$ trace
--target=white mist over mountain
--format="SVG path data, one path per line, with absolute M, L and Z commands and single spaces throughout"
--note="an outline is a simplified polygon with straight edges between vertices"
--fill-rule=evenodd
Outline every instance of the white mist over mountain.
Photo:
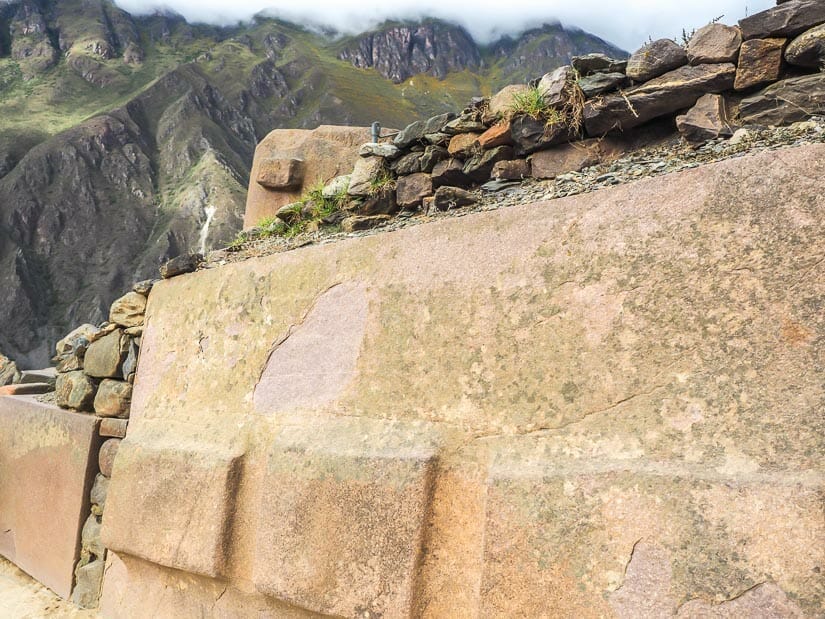
M 514 34 L 548 22 L 559 21 L 566 26 L 578 27 L 632 52 L 643 44 L 648 38 L 679 37 L 683 30 L 689 32 L 722 15 L 724 23 L 733 24 L 742 17 L 774 6 L 774 0 L 693 0 L 689 2 L 668 0 L 518 0 L 486 2 L 457 2 L 430 0 L 361 0 L 354 2 L 327 0 L 240 0 L 230 3 L 220 0 L 167 0 L 159 4 L 156 0 L 115 0 L 119 6 L 132 13 L 141 14 L 164 8 L 178 12 L 190 21 L 226 24 L 246 20 L 260 12 L 299 23 L 328 26 L 345 33 L 362 32 L 388 18 L 413 19 L 425 16 L 442 18 L 462 24 L 479 42 L 487 42 L 504 34 Z

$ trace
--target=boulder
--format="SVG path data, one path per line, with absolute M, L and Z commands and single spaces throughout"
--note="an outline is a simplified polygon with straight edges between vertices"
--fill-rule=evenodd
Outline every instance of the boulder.
M 493 125 L 478 137 L 478 143 L 481 148 L 486 149 L 494 148 L 498 146 L 508 145 L 512 145 L 511 128 L 511 124 L 509 120 L 502 120 Z
M 450 158 L 437 163 L 434 167 L 431 176 L 434 188 L 444 185 L 455 186 L 466 186 L 470 184 L 470 181 L 464 173 L 464 163 L 458 159 Z
M 601 94 L 607 93 L 625 86 L 629 83 L 629 79 L 624 73 L 596 73 L 589 76 L 583 77 L 578 81 L 578 85 L 581 89 L 586 99 L 592 98 Z
M 399 148 L 393 144 L 389 143 L 376 143 L 372 142 L 363 144 L 359 149 L 359 156 L 365 157 L 374 156 L 383 157 L 387 159 L 392 159 L 398 156 L 401 152 Z
M 56 353 L 59 356 L 71 350 L 75 347 L 78 338 L 82 338 L 86 340 L 87 344 L 92 341 L 100 329 L 94 325 L 86 323 L 78 327 L 73 330 L 56 344 Z
M 508 85 L 502 89 L 490 98 L 486 116 L 492 119 L 503 118 L 509 116 L 515 103 L 514 97 L 518 95 L 523 95 L 529 91 L 529 86 L 522 84 Z
M 93 404 L 97 389 L 98 382 L 81 371 L 75 371 L 59 374 L 56 380 L 55 397 L 57 405 L 61 407 L 90 412 L 93 410 Z
M 300 187 L 303 181 L 303 160 L 294 158 L 271 158 L 260 161 L 258 168 L 256 180 L 259 185 L 270 190 L 294 189 Z
M 511 120 L 511 138 L 516 147 L 517 154 L 527 154 L 576 138 L 576 132 L 562 122 L 549 124 L 543 119 L 538 119 L 527 116 L 519 116 Z
M 687 45 L 686 50 L 689 63 L 693 65 L 732 62 L 736 62 L 742 42 L 742 35 L 739 28 L 725 25 L 720 23 L 711 23 L 697 30 L 690 39 Z
M 372 156 L 359 158 L 352 173 L 348 190 L 348 194 L 352 196 L 367 196 L 372 192 L 376 182 L 386 174 L 385 158 Z
M 334 178 L 325 185 L 322 190 L 322 196 L 326 198 L 333 198 L 347 192 L 351 179 L 351 175 L 347 174 L 348 175 L 341 175 Z
M 562 66 L 552 72 L 543 75 L 538 84 L 537 87 L 545 103 L 550 106 L 558 107 L 563 105 L 569 100 L 569 89 L 571 84 L 575 82 L 575 74 L 573 68 L 569 66 Z
M 727 103 L 724 96 L 717 94 L 708 94 L 701 97 L 694 106 L 685 115 L 677 116 L 676 120 L 677 128 L 684 138 L 693 146 L 699 146 L 709 140 L 724 136 L 730 136 L 734 134 L 729 121 Z
M 105 379 L 100 384 L 94 399 L 94 410 L 97 415 L 103 417 L 111 417 L 128 418 L 131 404 L 132 389 L 132 385 L 127 382 L 109 379 Z
M 100 473 L 107 478 L 111 478 L 113 463 L 118 451 L 121 439 L 111 438 L 105 441 L 104 441 L 100 449 L 98 459 Z
M 424 198 L 433 195 L 433 184 L 430 175 L 425 173 L 416 173 L 398 179 L 396 189 L 396 193 L 398 206 L 402 208 L 408 209 L 420 206 Z
M 357 215 L 345 218 L 341 223 L 342 230 L 347 233 L 358 231 L 371 229 L 382 225 L 392 220 L 391 215 L 384 215 L 362 216 Z
M 84 372 L 92 377 L 101 378 L 121 378 L 122 365 L 128 350 L 128 339 L 119 328 L 90 344 L 84 359 Z
M 431 173 L 438 162 L 449 159 L 449 153 L 446 148 L 440 146 L 432 145 L 426 147 L 420 158 L 420 171 L 427 173 Z
M 440 133 L 446 124 L 456 117 L 454 113 L 445 113 L 433 117 L 425 121 L 423 120 L 412 123 L 403 130 L 397 134 L 393 141 L 394 145 L 403 150 L 416 142 L 423 140 L 426 135 L 431 134 Z
M 392 163 L 390 167 L 397 175 L 402 176 L 417 173 L 421 171 L 421 153 L 414 152 L 404 155 Z
M 433 204 L 437 210 L 443 211 L 473 204 L 477 202 L 477 197 L 472 193 L 461 188 L 444 186 L 437 189 L 434 195 L 434 199 Z
M 167 279 L 188 273 L 196 271 L 204 259 L 203 255 L 197 253 L 178 256 L 168 261 L 160 267 L 160 274 L 163 279 Z
M 525 159 L 514 159 L 516 160 L 498 161 L 493 167 L 491 177 L 497 180 L 521 180 L 531 176 L 531 166 L 529 161 Z
M 464 158 L 470 156 L 480 149 L 478 142 L 479 133 L 466 133 L 453 136 L 451 139 L 447 149 L 450 156 L 455 157 Z
M 109 322 L 128 328 L 143 325 L 147 300 L 146 296 L 132 291 L 114 301 L 110 307 Z
M 395 188 L 393 184 L 386 184 L 369 195 L 362 198 L 356 207 L 352 209 L 356 214 L 366 216 L 395 213 L 398 209 L 395 192 Z
M 638 82 L 645 82 L 678 68 L 688 63 L 686 50 L 671 39 L 660 39 L 647 44 L 633 54 L 628 61 L 626 72 L 627 76 Z
M 806 119 L 815 114 L 825 114 L 825 72 L 812 75 L 792 78 L 777 82 L 758 92 L 742 100 L 739 107 L 739 119 L 744 124 L 773 125 L 782 125 Z
M 745 41 L 741 47 L 734 86 L 735 90 L 745 90 L 760 85 L 773 82 L 779 79 L 782 63 L 782 54 L 786 39 L 776 38 L 769 39 L 753 39 Z
M 476 183 L 482 183 L 490 178 L 493 167 L 497 162 L 513 159 L 514 154 L 512 146 L 504 145 L 487 150 L 475 155 L 465 162 L 463 170 L 466 176 Z
M 592 139 L 557 146 L 550 149 L 541 151 L 534 154 L 529 158 L 531 165 L 533 177 L 539 179 L 552 179 L 561 174 L 572 172 L 577 172 L 589 166 L 595 165 L 601 161 L 602 154 L 600 148 L 600 140 Z
M 477 114 L 473 113 L 471 114 L 464 114 L 446 124 L 443 129 L 443 133 L 450 135 L 457 135 L 463 133 L 480 133 L 486 131 L 486 126 L 477 118 Z
M 592 53 L 571 58 L 571 66 L 582 76 L 587 76 L 600 73 L 625 73 L 627 66 L 627 60 L 618 60 L 601 53 Z
M 745 18 L 738 22 L 744 39 L 795 36 L 825 22 L 825 3 L 820 0 L 794 0 Z
M 825 24 L 824 24 L 811 29 L 792 40 L 785 50 L 784 58 L 787 62 L 794 65 L 809 68 L 820 69 L 825 66 Z
M 16 383 L 20 380 L 21 375 L 14 361 L 5 356 L 0 353 L 0 387 Z
M 736 72 L 735 65 L 728 63 L 693 66 L 684 66 L 649 82 L 626 91 L 623 95 L 611 95 L 584 103 L 584 121 L 587 133 L 590 137 L 599 137 L 614 129 L 626 129 L 638 126 L 654 118 L 691 107 L 703 94 L 723 92 L 732 88 Z

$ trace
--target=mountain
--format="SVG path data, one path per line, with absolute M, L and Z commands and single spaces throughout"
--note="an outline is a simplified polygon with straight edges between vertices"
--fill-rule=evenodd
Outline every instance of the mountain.
M 273 128 L 310 128 L 325 123 L 367 125 L 376 119 L 386 126 L 401 127 L 422 116 L 459 109 L 472 97 L 539 75 L 568 62 L 572 55 L 593 51 L 626 55 L 593 35 L 552 24 L 482 47 L 461 27 L 440 21 L 390 22 L 360 35 L 344 37 L 315 32 L 294 24 L 260 17 L 247 24 L 224 28 L 190 23 L 170 12 L 134 17 L 107 0 L 18 0 L 0 5 L 0 285 L 8 302 L 0 306 L 0 350 L 27 365 L 46 364 L 51 344 L 79 322 L 105 320 L 105 308 L 135 280 L 155 276 L 158 266 L 173 255 L 225 245 L 241 226 L 250 166 L 256 143 Z

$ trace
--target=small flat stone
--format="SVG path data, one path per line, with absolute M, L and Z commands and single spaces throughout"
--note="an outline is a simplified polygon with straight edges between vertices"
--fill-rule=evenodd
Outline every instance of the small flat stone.
M 196 271 L 204 259 L 203 255 L 197 253 L 179 256 L 168 261 L 160 267 L 160 274 L 163 279 L 167 279 L 188 273 Z
M 389 215 L 374 215 L 372 216 L 353 216 L 345 218 L 341 223 L 342 231 L 349 233 L 375 228 L 388 222 L 393 218 Z
M 106 418 L 101 421 L 99 428 L 99 434 L 103 437 L 125 438 L 128 425 L 128 419 L 110 418 Z

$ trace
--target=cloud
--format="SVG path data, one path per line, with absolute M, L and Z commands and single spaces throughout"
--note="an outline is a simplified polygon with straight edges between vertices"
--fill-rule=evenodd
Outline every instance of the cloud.
M 594 0 L 524 0 L 465 2 L 452 2 L 448 0 L 362 0 L 355 2 L 327 0 L 238 0 L 230 4 L 222 0 L 166 0 L 162 5 L 153 0 L 115 0 L 119 6 L 132 13 L 148 13 L 160 8 L 170 8 L 192 21 L 226 24 L 246 20 L 260 11 L 295 22 L 328 25 L 343 33 L 361 32 L 389 18 L 438 17 L 456 22 L 467 28 L 478 41 L 487 42 L 503 34 L 514 34 L 547 22 L 560 21 L 565 25 L 578 27 L 631 51 L 641 46 L 648 38 L 678 37 L 684 29 L 689 32 L 724 14 L 723 23 L 733 24 L 742 17 L 774 6 L 774 0 Z

